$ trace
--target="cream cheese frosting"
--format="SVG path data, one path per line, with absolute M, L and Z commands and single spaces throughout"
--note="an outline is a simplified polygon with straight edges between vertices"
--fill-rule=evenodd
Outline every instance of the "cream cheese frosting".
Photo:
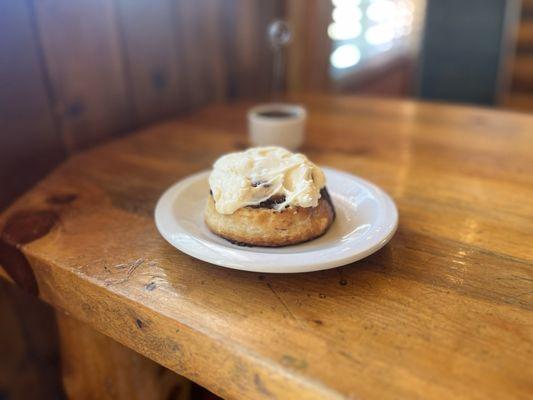
M 242 152 L 230 153 L 221 157 L 214 163 L 213 170 L 209 178 L 209 183 L 217 212 L 223 214 L 231 214 L 240 208 L 248 206 L 258 205 L 272 197 L 284 197 L 284 201 L 274 205 L 273 209 L 280 212 L 288 206 L 311 207 L 316 207 L 321 196 L 320 191 L 325 185 L 325 177 L 322 171 L 303 154 L 293 153 L 280 147 L 255 147 Z

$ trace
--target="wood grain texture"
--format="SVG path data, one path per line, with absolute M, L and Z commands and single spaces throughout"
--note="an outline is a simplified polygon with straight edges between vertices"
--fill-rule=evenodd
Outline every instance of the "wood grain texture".
M 59 346 L 54 311 L 51 307 L 34 297 L 24 293 L 0 279 L 0 382 L 0 393 L 3 398 L 13 400 L 42 399 L 49 399 L 60 400 L 65 398 L 60 378 Z
M 0 209 L 6 207 L 8 203 L 42 177 L 64 158 L 64 150 L 50 106 L 43 66 L 40 59 L 38 45 L 31 21 L 31 12 L 25 1 L 1 1 L 0 6 L 0 179 Z
M 271 94 L 273 62 L 271 49 L 267 37 L 267 31 L 268 25 L 283 14 L 282 8 L 279 0 L 266 2 L 259 0 L 229 0 L 227 4 L 225 24 L 228 28 L 229 43 L 228 52 L 230 63 L 229 71 L 230 97 L 247 98 L 267 98 Z
M 289 0 L 284 3 L 286 17 L 293 30 L 293 38 L 291 43 L 288 47 L 287 58 L 287 88 L 289 92 L 306 92 L 310 91 L 323 92 L 327 91 L 332 84 L 329 72 L 329 62 L 332 43 L 327 34 L 328 26 L 331 22 L 332 3 L 328 1 L 316 0 Z
M 97 332 L 67 315 L 59 312 L 57 316 L 59 330 L 61 341 L 61 359 L 63 375 L 63 382 L 67 398 L 72 399 L 96 399 L 165 400 L 182 400 L 189 399 L 191 382 L 133 351 L 119 344 L 115 341 Z
M 138 123 L 144 124 L 173 116 L 184 110 L 188 104 L 186 91 L 188 86 L 185 71 L 186 64 L 183 52 L 183 41 L 177 35 L 176 28 L 177 22 L 174 17 L 174 3 L 170 0 L 160 0 L 147 2 L 143 0 L 117 0 L 120 24 L 125 50 L 125 61 L 127 72 L 127 78 L 129 78 L 135 107 L 135 113 Z
M 176 22 L 176 33 L 182 44 L 182 55 L 185 65 L 187 79 L 186 88 L 186 95 L 189 107 L 194 108 L 206 104 L 211 100 L 217 99 L 221 100 L 227 98 L 226 85 L 226 58 L 224 54 L 228 39 L 225 30 L 230 30 L 230 26 L 222 26 L 223 18 L 223 8 L 228 1 L 202 0 L 176 0 L 174 7 Z
M 39 239 L 18 245 L 34 270 L 41 298 L 130 348 L 199 383 L 225 398 L 333 399 L 348 398 L 470 398 L 526 399 L 533 393 L 533 291 L 533 235 L 532 117 L 483 109 L 365 98 L 301 96 L 289 100 L 305 103 L 310 112 L 307 140 L 303 149 L 313 161 L 359 175 L 383 187 L 396 201 L 400 214 L 399 230 L 389 244 L 377 253 L 354 264 L 328 271 L 291 275 L 257 274 L 216 267 L 192 258 L 172 248 L 158 234 L 153 221 L 153 209 L 160 194 L 176 180 L 209 167 L 220 154 L 245 147 L 245 113 L 250 103 L 213 106 L 185 119 L 162 124 L 72 158 L 2 215 L 2 222 L 23 211 L 47 210 L 60 216 L 54 227 Z M 69 198 L 62 203 L 50 198 Z
M 53 92 L 55 96 L 55 108 L 60 117 L 61 129 L 67 149 L 71 152 L 94 145 L 102 140 L 131 129 L 135 125 L 122 52 L 123 51 L 114 2 L 110 0 L 99 0 L 74 2 L 67 0 L 44 0 L 34 2 L 38 32 L 41 39 L 47 69 L 51 79 Z

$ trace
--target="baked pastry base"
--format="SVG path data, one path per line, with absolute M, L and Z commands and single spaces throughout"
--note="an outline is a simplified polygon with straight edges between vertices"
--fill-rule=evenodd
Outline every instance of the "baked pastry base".
M 211 231 L 235 244 L 247 246 L 280 247 L 305 242 L 316 238 L 324 234 L 331 225 L 335 217 L 335 212 L 327 191 L 325 190 L 316 207 L 291 207 L 279 212 L 267 207 L 244 207 L 229 215 L 221 214 L 216 211 L 213 197 L 209 196 L 204 216 L 206 224 Z

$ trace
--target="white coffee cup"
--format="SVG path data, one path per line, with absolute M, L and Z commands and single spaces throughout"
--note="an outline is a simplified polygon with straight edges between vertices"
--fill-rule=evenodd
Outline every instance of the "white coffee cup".
M 301 146 L 304 140 L 305 132 L 305 122 L 307 117 L 307 113 L 305 108 L 299 105 L 286 103 L 269 103 L 256 106 L 249 110 L 248 115 L 248 125 L 251 144 L 255 146 L 269 146 L 271 145 L 280 146 L 290 150 L 296 150 Z

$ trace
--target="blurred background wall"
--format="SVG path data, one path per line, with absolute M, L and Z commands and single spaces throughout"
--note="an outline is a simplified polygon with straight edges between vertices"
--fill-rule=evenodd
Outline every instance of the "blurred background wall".
M 0 116 L 2 125 L 0 139 L 0 178 L 3 185 L 0 197 L 0 209 L 68 155 L 140 126 L 189 111 L 212 101 L 245 96 L 260 96 L 266 94 L 270 85 L 270 50 L 265 44 L 266 25 L 282 13 L 281 1 L 237 0 L 37 0 L 0 0 Z
M 417 98 L 431 100 L 466 103 L 533 111 L 533 0 L 287 0 L 0 0 L 0 211 L 69 155 L 148 124 L 188 113 L 211 102 L 223 102 L 246 97 L 260 101 L 272 99 L 272 53 L 266 34 L 269 23 L 276 19 L 286 19 L 292 31 L 292 41 L 284 51 L 283 89 L 292 92 L 306 91 Z M 61 396 L 58 343 L 53 310 L 33 299 L 24 297 L 3 285 L 0 289 L 0 399 L 57 398 Z
M 0 210 L 68 155 L 150 123 L 189 112 L 210 102 L 245 98 L 268 99 L 272 96 L 272 51 L 266 35 L 268 25 L 275 19 L 285 19 L 292 30 L 292 41 L 284 51 L 285 72 L 283 86 L 288 92 L 311 91 L 409 97 L 530 109 L 533 71 L 533 0 L 503 0 L 281 0 L 0 0 L 0 179 L 2 183 Z

